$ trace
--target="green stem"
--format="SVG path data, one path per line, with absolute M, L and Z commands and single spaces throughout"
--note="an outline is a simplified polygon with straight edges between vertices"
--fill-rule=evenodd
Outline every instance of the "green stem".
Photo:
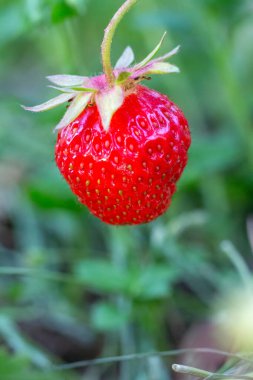
M 180 373 L 186 374 L 198 377 L 199 378 L 205 378 L 210 376 L 214 374 L 213 373 L 193 367 L 182 365 L 177 364 L 173 364 L 172 367 L 172 368 L 175 372 Z
M 128 11 L 138 0 L 126 0 L 113 17 L 109 24 L 105 30 L 104 38 L 101 47 L 102 57 L 103 69 L 108 83 L 110 87 L 111 86 L 113 85 L 115 79 L 111 62 L 111 46 L 114 35 L 117 27 L 120 22 L 124 16 Z
M 207 354 L 213 354 L 225 356 L 229 358 L 235 358 L 251 364 L 253 363 L 250 357 L 249 353 L 243 353 L 239 354 L 235 353 L 231 353 L 224 351 L 208 348 L 202 347 L 204 348 L 193 348 L 179 349 L 167 351 L 150 352 L 138 353 L 116 356 L 110 357 L 105 357 L 94 359 L 81 361 L 65 364 L 57 365 L 52 368 L 58 371 L 71 369 L 75 369 L 90 366 L 108 364 L 117 363 L 121 363 L 125 361 L 131 361 L 147 359 L 151 357 L 167 357 L 176 356 L 184 354 L 202 353 Z M 173 366 L 173 370 L 178 370 L 182 368 Z
M 206 380 L 232 380 L 230 379 L 237 380 L 250 380 L 252 379 L 251 374 L 243 375 L 235 375 L 227 373 L 219 374 L 221 373 L 214 373 L 197 368 L 178 364 L 174 364 L 173 363 L 172 368 L 175 372 L 189 375 L 194 376 L 198 378 L 202 378 Z

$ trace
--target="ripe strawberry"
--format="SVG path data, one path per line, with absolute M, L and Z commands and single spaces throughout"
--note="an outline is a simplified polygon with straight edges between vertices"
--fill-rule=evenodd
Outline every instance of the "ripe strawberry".
M 110 224 L 137 224 L 149 222 L 165 212 L 169 206 L 178 181 L 187 162 L 187 154 L 191 141 L 188 123 L 181 110 L 164 95 L 139 84 L 141 80 L 146 79 L 150 75 L 177 72 L 178 68 L 163 61 L 177 52 L 177 48 L 160 58 L 152 59 L 160 47 L 165 35 L 155 49 L 140 63 L 128 68 L 134 59 L 132 49 L 128 47 L 113 70 L 110 63 L 110 50 L 112 39 L 112 33 L 121 18 L 136 0 L 127 0 L 118 11 L 107 28 L 102 46 L 102 57 L 105 74 L 91 78 L 75 76 L 49 76 L 48 80 L 64 88 L 55 87 L 64 93 L 42 105 L 26 109 L 34 111 L 40 111 L 54 107 L 66 101 L 71 101 L 69 108 L 61 121 L 56 128 L 59 130 L 55 152 L 56 162 L 60 171 L 81 203 L 87 206 L 93 215 Z
M 187 153 L 190 143 L 190 136 L 187 122 L 181 111 L 166 97 L 153 90 L 137 85 L 134 92 L 125 98 L 122 106 L 115 112 L 107 132 L 103 128 L 96 104 L 86 108 L 72 123 L 60 131 L 56 148 L 56 162 L 62 174 L 79 200 L 89 208 L 91 212 L 105 222 L 113 224 L 135 224 L 148 222 L 159 216 L 168 208 L 172 196 L 176 189 L 175 184 L 181 175 L 187 161 Z

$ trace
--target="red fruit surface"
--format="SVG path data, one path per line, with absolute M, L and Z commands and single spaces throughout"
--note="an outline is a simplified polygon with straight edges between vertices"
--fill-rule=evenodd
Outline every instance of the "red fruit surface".
M 191 140 L 188 123 L 181 110 L 165 96 L 144 86 L 138 85 L 133 93 L 126 97 L 123 104 L 114 114 L 108 132 L 103 129 L 96 104 L 89 106 L 71 123 L 59 132 L 55 155 L 58 168 L 70 186 L 71 190 L 76 194 L 80 202 L 87 206 L 91 213 L 107 223 L 117 225 L 147 223 L 164 213 L 170 204 L 172 196 L 176 189 L 176 183 L 180 177 L 187 162 L 187 152 L 190 146 Z

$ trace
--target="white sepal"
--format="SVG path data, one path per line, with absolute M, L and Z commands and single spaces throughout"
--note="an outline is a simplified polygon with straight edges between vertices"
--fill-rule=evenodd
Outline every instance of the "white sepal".
M 52 75 L 46 77 L 50 82 L 59 86 L 67 86 L 65 87 L 79 86 L 84 85 L 84 84 L 88 79 L 88 77 L 72 75 Z
M 158 51 L 160 48 L 167 33 L 165 32 L 162 37 L 158 44 L 153 50 L 145 59 L 135 66 L 136 69 L 140 68 L 146 65 L 151 61 L 154 56 Z
M 107 91 L 99 92 L 95 95 L 96 102 L 101 119 L 102 124 L 105 130 L 108 131 L 110 124 L 112 118 L 115 112 L 120 108 L 123 103 L 124 99 L 124 92 L 120 85 L 119 87 L 117 85 Z
M 164 61 L 174 55 L 179 51 L 180 47 L 181 46 L 178 46 L 169 52 L 162 56 L 152 60 L 147 61 L 150 58 L 154 51 L 158 49 L 163 39 L 162 39 L 159 44 L 153 52 L 143 61 L 139 64 L 131 68 L 129 68 L 129 71 L 131 71 L 131 76 L 129 76 L 133 79 L 147 75 L 157 74 L 176 73 L 180 72 L 179 68 Z
M 91 99 L 92 93 L 81 93 L 77 95 L 71 103 L 62 119 L 61 120 L 55 128 L 55 130 L 59 130 L 63 128 L 73 121 L 73 120 L 77 118 L 87 105 Z
M 154 63 L 147 66 L 147 70 L 145 73 L 145 75 L 157 74 L 176 73 L 180 72 L 179 68 L 177 66 L 164 62 L 154 62 Z
M 54 98 L 53 98 L 46 102 L 42 104 L 35 106 L 31 107 L 27 107 L 22 105 L 22 108 L 29 111 L 36 112 L 41 112 L 49 110 L 58 106 L 59 105 L 64 103 L 68 101 L 74 97 L 76 93 L 74 92 L 70 93 L 65 93 L 61 94 Z
M 120 69 L 129 67 L 134 60 L 135 58 L 134 53 L 131 47 L 129 45 L 124 51 L 121 56 L 118 60 L 115 66 L 115 69 Z
M 162 56 L 155 59 L 154 61 L 156 62 L 160 62 L 166 60 L 172 56 L 176 54 L 177 54 L 180 49 L 180 45 L 178 45 L 178 46 L 169 52 Z

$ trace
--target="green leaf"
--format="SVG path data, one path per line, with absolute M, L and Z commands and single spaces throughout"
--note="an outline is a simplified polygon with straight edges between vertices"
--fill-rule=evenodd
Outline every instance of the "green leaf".
M 39 370 L 32 367 L 27 359 L 22 355 L 10 354 L 1 349 L 0 354 L 0 378 L 3 380 L 63 380 L 63 378 L 61 374 L 55 372 L 55 371 L 51 372 Z M 64 373 L 64 380 L 74 380 L 76 378 L 72 374 L 68 374 Z
M 5 2 L 5 5 L 0 7 L 0 47 L 1 47 L 7 44 L 11 41 L 14 40 L 27 31 L 29 27 L 29 23 L 24 7 L 21 3 L 21 1 L 19 5 L 16 1 L 15 3 L 9 2 Z
M 132 280 L 130 289 L 130 293 L 132 297 L 144 300 L 152 300 L 164 298 L 170 296 L 170 289 L 173 282 L 177 277 L 178 271 L 174 268 L 168 267 L 165 263 L 164 265 L 158 264 L 157 265 L 153 265 L 135 274 Z
M 75 8 L 70 5 L 66 2 L 65 1 L 61 1 L 59 2 L 53 6 L 52 10 L 51 17 L 53 23 L 58 23 L 63 21 L 68 18 L 75 16 L 78 14 Z
M 50 362 L 46 355 L 42 353 L 39 349 L 27 342 L 21 334 L 13 321 L 7 317 L 1 314 L 0 319 L 0 334 L 14 351 L 20 353 L 28 358 L 34 363 L 39 366 L 43 368 L 49 368 Z
M 92 320 L 92 324 L 97 330 L 102 331 L 113 331 L 121 329 L 124 325 L 128 322 L 129 316 L 126 312 L 126 310 L 122 310 L 110 303 L 100 302 L 102 303 L 98 303 L 93 307 L 91 316 Z
M 111 263 L 101 259 L 96 260 L 85 260 L 81 261 L 75 269 L 75 275 L 79 281 L 88 287 L 98 291 L 105 292 L 111 292 L 113 293 L 124 292 L 127 290 L 129 282 L 129 276 L 118 268 L 112 265 Z
M 244 152 L 242 147 L 238 140 L 238 138 L 231 133 L 220 133 L 216 136 L 198 137 L 197 136 L 193 139 L 193 143 L 190 149 L 189 161 L 181 180 L 180 181 L 180 185 L 185 183 L 199 180 L 199 178 L 218 172 L 225 170 L 238 162 L 242 157 Z
M 66 209 L 67 210 L 72 210 L 81 211 L 79 206 L 76 202 L 71 193 L 69 189 L 61 179 L 57 172 L 57 169 L 49 163 L 48 165 L 43 165 L 30 180 L 25 189 L 27 194 L 30 201 L 38 207 L 43 209 L 52 210 L 56 209 L 63 210 L 67 213 Z

